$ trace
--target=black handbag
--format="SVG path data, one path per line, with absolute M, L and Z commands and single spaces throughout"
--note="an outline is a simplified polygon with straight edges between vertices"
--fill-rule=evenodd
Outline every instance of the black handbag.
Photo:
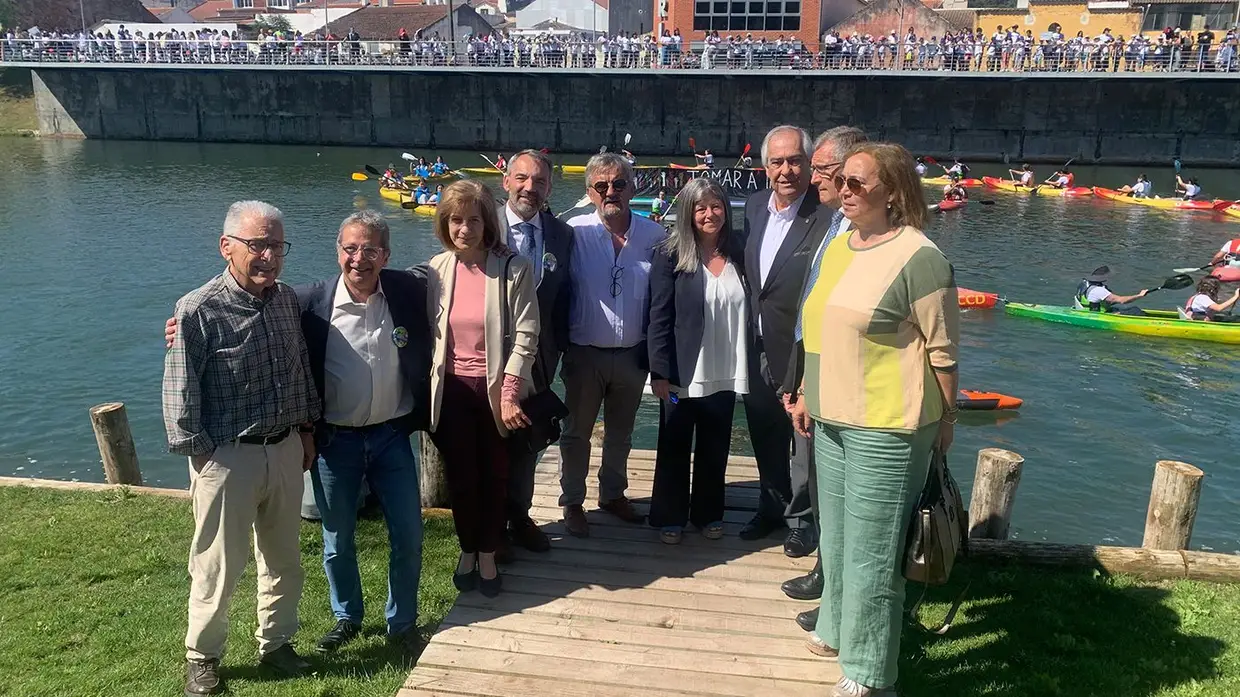
M 539 453 L 558 441 L 562 435 L 561 422 L 567 417 L 569 410 L 557 394 L 547 384 L 545 388 L 520 401 L 520 405 L 530 422 L 530 426 L 510 432 L 509 439 L 513 448 L 532 453 Z M 508 305 L 508 273 L 513 254 L 504 261 L 500 283 L 500 292 L 502 315 L 501 321 L 503 330 L 503 354 L 507 356 L 512 346 L 511 328 L 509 319 L 510 309 Z M 535 355 L 535 362 L 541 358 L 541 352 Z

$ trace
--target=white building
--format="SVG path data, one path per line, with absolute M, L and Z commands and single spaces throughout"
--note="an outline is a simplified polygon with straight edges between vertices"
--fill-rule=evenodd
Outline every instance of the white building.
M 516 21 L 518 30 L 532 30 L 545 23 L 553 23 L 596 33 L 606 33 L 608 29 L 608 11 L 607 0 L 536 0 L 516 11 Z

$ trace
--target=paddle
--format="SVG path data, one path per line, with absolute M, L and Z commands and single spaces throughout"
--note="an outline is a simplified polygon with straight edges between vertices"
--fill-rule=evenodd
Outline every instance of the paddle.
M 628 148 L 627 147 L 630 143 L 632 139 L 632 134 L 626 132 L 624 139 L 624 147 Z
M 1149 289 L 1147 293 L 1165 289 L 1170 290 L 1178 290 L 1192 286 L 1194 282 L 1193 278 L 1186 274 L 1178 274 L 1165 280 L 1163 284 L 1155 288 Z
M 557 215 L 557 218 L 561 217 L 571 211 L 585 206 L 590 203 L 589 195 L 587 194 L 581 198 L 570 208 Z
M 407 210 L 412 210 L 417 208 L 423 205 L 433 206 L 438 205 L 433 203 L 424 204 L 420 204 L 411 199 L 409 200 L 402 200 L 401 207 Z
M 1213 262 L 1204 266 L 1194 268 L 1190 267 L 1178 268 L 1172 270 L 1177 274 L 1188 274 L 1208 270 L 1224 262 L 1220 261 L 1218 262 Z
M 743 149 L 741 156 L 737 159 L 736 167 L 740 167 L 745 157 L 747 156 L 751 149 L 751 144 L 747 143 Z
M 365 181 L 370 178 L 365 174 L 360 172 L 355 172 L 351 174 L 354 181 Z
M 1178 175 L 1181 173 L 1182 167 L 1182 161 L 1178 158 L 1173 159 L 1173 165 L 1175 173 Z
M 492 168 L 502 173 L 504 171 L 497 166 L 497 165 L 484 155 L 480 153 L 480 157 L 486 161 Z
M 405 151 L 401 156 L 404 160 L 410 161 L 412 162 L 417 161 L 418 158 L 414 155 Z
M 384 175 L 378 170 L 374 167 L 370 165 L 364 165 L 364 169 L 371 174 L 382 179 Z

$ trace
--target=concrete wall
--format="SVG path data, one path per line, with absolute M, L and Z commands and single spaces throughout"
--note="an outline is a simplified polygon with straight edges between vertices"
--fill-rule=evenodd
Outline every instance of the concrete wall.
M 593 152 L 603 143 L 613 147 L 630 131 L 639 155 L 686 154 L 690 135 L 702 147 L 733 154 L 751 142 L 756 150 L 765 131 L 778 123 L 799 124 L 815 132 L 840 124 L 855 124 L 879 138 L 896 140 L 920 154 L 957 154 L 973 160 L 1062 161 L 1075 157 L 1079 163 L 1166 163 L 1179 155 L 1187 164 L 1240 165 L 1240 80 L 1227 78 L 1163 79 L 1157 77 L 1029 76 L 1022 79 L 948 74 L 866 75 L 814 72 L 714 75 L 679 73 L 469 71 L 463 68 L 435 70 L 90 69 L 40 67 L 33 77 L 41 133 L 94 138 L 362 145 L 499 150 L 544 146 L 558 152 Z

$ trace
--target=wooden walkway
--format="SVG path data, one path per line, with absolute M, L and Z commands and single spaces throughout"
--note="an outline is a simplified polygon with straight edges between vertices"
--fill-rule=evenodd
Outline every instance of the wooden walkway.
M 550 450 L 537 469 L 533 517 L 552 538 L 552 551 L 543 555 L 518 550 L 518 562 L 504 569 L 504 592 L 492 601 L 475 592 L 461 594 L 397 697 L 452 695 L 501 697 L 647 697 L 651 695 L 821 697 L 839 678 L 838 663 L 811 655 L 803 644 L 806 635 L 794 622 L 795 615 L 813 605 L 787 599 L 778 584 L 811 569 L 814 559 L 788 559 L 782 552 L 782 535 L 758 542 L 744 542 L 735 535 L 755 511 L 758 475 L 752 458 L 734 457 L 729 465 L 724 540 L 710 541 L 688 529 L 680 546 L 662 545 L 654 528 L 630 525 L 592 508 L 597 497 L 595 472 L 591 472 L 586 508 L 592 526 L 590 539 L 569 537 L 560 522 L 557 450 Z M 653 451 L 634 451 L 629 461 L 630 495 L 644 510 L 653 482 Z

